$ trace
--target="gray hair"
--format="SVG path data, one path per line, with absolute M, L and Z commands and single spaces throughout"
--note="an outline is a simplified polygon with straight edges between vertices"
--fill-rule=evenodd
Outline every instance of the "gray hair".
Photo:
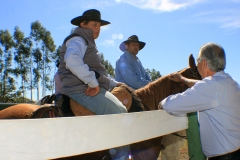
M 210 70 L 217 72 L 219 71 L 223 71 L 225 69 L 226 63 L 226 58 L 224 49 L 218 44 L 210 42 L 201 47 L 200 52 L 199 58 L 200 57 L 202 58 L 200 59 L 205 59 Z

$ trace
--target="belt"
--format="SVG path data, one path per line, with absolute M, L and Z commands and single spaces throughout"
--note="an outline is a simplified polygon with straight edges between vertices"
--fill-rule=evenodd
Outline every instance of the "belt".
M 238 160 L 239 159 L 240 160 L 240 149 L 237 150 L 233 152 L 218 156 L 214 157 L 211 157 L 207 159 L 209 160 L 236 160 L 234 159 Z

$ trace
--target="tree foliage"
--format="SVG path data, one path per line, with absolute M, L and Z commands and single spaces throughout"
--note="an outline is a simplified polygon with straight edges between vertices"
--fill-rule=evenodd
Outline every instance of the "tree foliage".
M 103 53 L 100 53 L 100 58 L 101 56 L 102 63 L 104 67 L 107 71 L 109 77 L 110 76 L 111 78 L 115 78 L 115 74 L 114 69 L 109 61 L 104 59 L 104 57 Z
M 161 75 L 159 71 L 157 71 L 154 69 L 151 70 L 147 68 L 146 70 L 149 74 L 152 80 L 153 81 L 161 77 Z
M 8 30 L 0 30 L 0 102 L 11 102 L 15 103 L 28 102 L 32 102 L 33 89 L 37 89 L 37 100 L 40 96 L 40 88 L 42 88 L 42 96 L 44 96 L 46 91 L 53 91 L 54 87 L 53 78 L 61 49 L 60 45 L 57 49 L 50 32 L 44 27 L 42 25 L 39 21 L 34 21 L 36 22 L 31 23 L 31 30 L 29 36 L 25 36 L 18 26 L 15 27 L 13 35 L 12 36 Z M 103 52 L 99 54 L 100 58 L 102 59 L 102 64 L 107 71 L 109 77 L 115 78 L 115 74 L 114 69 L 110 62 L 104 58 Z M 161 76 L 160 72 L 153 69 L 151 70 L 147 69 L 153 81 Z M 30 99 L 26 98 L 26 91 L 30 91 L 31 95 Z
M 54 54 L 56 47 L 49 31 L 44 28 L 39 21 L 36 21 L 31 24 L 31 30 L 30 35 L 32 39 L 35 43 L 35 48 L 33 52 L 33 59 L 36 64 L 37 65 L 33 66 L 34 85 L 37 89 L 38 96 L 38 100 L 40 96 L 39 93 L 39 85 L 41 79 L 42 89 L 42 97 L 45 96 L 47 90 L 52 90 L 53 88 L 52 82 L 50 79 L 49 75 L 51 72 L 51 62 L 53 62 L 56 57 Z
M 15 69 L 13 70 L 16 77 L 21 77 L 21 86 L 18 88 L 21 90 L 22 94 L 23 102 L 25 98 L 26 89 L 29 88 L 29 78 L 28 76 L 31 71 L 30 68 L 29 64 L 31 63 L 30 60 L 31 53 L 32 47 L 32 42 L 29 37 L 25 38 L 24 35 L 24 33 L 18 28 L 20 27 L 15 27 L 14 38 L 15 42 L 15 46 L 14 59 L 17 65 Z
M 42 81 L 43 96 L 47 90 L 53 89 L 53 85 L 51 71 L 52 66 L 55 66 L 55 61 L 57 57 L 55 49 L 56 49 L 53 38 L 51 37 L 51 33 L 43 27 L 39 21 L 31 23 L 31 31 L 29 36 L 25 37 L 23 33 L 17 25 L 12 36 L 8 30 L 0 30 L 0 94 L 0 102 L 15 102 L 17 97 L 17 102 L 20 102 L 19 96 L 22 98 L 22 102 L 26 102 L 26 90 L 31 89 L 31 101 L 32 99 L 32 90 L 37 88 L 39 92 L 39 82 Z M 17 90 L 16 85 L 20 87 Z M 20 82 L 22 84 L 17 84 Z
M 5 102 L 5 101 L 9 101 L 9 97 L 12 97 L 16 88 L 14 79 L 12 73 L 13 73 L 12 64 L 12 59 L 13 51 L 12 49 L 14 46 L 13 38 L 8 30 L 0 30 L 0 43 L 1 51 L 0 49 L 1 59 L 1 67 L 0 71 L 1 71 L 0 75 L 1 79 L 1 88 L 0 101 Z

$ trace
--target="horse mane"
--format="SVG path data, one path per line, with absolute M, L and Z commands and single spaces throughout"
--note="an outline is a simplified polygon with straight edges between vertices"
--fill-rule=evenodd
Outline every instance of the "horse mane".
M 168 79 L 169 75 L 165 75 L 167 76 L 163 76 L 152 82 L 151 82 L 147 85 L 135 91 L 136 95 L 140 98 L 145 107 L 144 110 L 155 110 L 159 109 L 157 107 L 160 101 L 167 97 L 171 93 L 170 86 L 171 80 Z

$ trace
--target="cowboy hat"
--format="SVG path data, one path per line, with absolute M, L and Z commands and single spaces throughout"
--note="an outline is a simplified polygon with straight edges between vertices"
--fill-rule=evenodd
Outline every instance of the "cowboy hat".
M 139 50 L 143 49 L 146 43 L 144 42 L 139 41 L 137 36 L 135 35 L 133 35 L 128 38 L 128 39 L 121 43 L 119 47 L 121 51 L 125 52 L 126 49 L 125 44 L 129 44 L 131 42 L 135 42 L 139 43 Z
M 78 26 L 79 26 L 81 22 L 86 21 L 96 21 L 101 23 L 101 26 L 106 25 L 111 23 L 107 21 L 101 19 L 101 14 L 98 10 L 94 9 L 91 9 L 86 11 L 81 15 L 83 16 L 80 16 L 76 17 L 71 20 L 71 24 Z

